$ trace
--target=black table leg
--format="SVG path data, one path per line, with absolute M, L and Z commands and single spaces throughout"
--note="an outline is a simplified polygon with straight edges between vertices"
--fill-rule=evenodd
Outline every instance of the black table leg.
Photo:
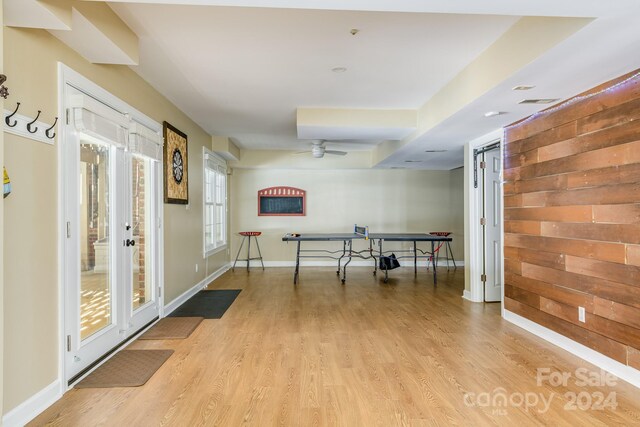
M 301 241 L 297 241 L 296 263 L 294 275 L 294 285 L 298 284 L 297 283 L 298 276 L 299 272 L 300 252 Z
M 434 243 L 435 242 L 431 241 L 432 257 L 433 269 L 434 285 L 438 284 L 437 283 L 437 278 L 436 263 L 436 259 L 434 251 L 435 249 Z
M 418 275 L 417 274 L 417 246 L 416 241 L 413 242 L 414 260 L 414 276 Z

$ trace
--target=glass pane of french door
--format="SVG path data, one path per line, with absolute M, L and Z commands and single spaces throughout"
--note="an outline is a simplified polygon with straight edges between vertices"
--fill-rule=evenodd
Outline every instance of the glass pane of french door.
M 112 324 L 113 303 L 112 292 L 112 269 L 110 223 L 111 218 L 110 195 L 110 150 L 108 146 L 82 140 L 80 147 L 79 191 L 80 215 L 80 334 L 82 341 Z
M 151 249 L 150 229 L 151 197 L 152 191 L 150 185 L 152 180 L 151 175 L 151 161 L 140 157 L 133 156 L 131 160 L 132 198 L 132 238 L 135 243 L 132 251 L 132 269 L 133 273 L 132 280 L 132 309 L 135 310 L 152 300 L 151 289 L 152 278 L 150 265 Z

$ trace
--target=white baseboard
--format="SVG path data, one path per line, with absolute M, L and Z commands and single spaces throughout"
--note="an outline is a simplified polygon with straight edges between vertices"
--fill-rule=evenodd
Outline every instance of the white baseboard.
M 472 302 L 476 302 L 473 298 L 472 300 L 471 292 L 467 290 L 464 290 L 463 293 L 462 298 L 468 300 Z
M 319 260 L 315 261 L 300 261 L 300 267 L 337 267 L 337 261 Z M 295 261 L 264 261 L 264 267 L 295 267 Z M 349 262 L 349 267 L 373 267 L 373 261 L 368 261 L 359 260 Z M 413 261 L 400 260 L 401 267 L 413 267 Z M 247 262 L 245 261 L 238 261 L 235 268 L 246 268 Z M 260 260 L 251 261 L 251 268 L 261 267 Z M 426 261 L 418 261 L 417 265 L 426 269 L 427 265 Z M 456 266 L 460 267 L 464 266 L 464 261 L 456 261 Z M 440 261 L 438 268 L 446 267 L 446 262 Z M 450 267 L 453 268 L 453 262 L 450 261 Z
M 212 281 L 219 277 L 223 274 L 230 269 L 230 264 L 226 264 L 208 276 L 188 290 L 179 296 L 169 303 L 164 306 L 164 310 L 163 314 L 164 318 L 176 309 L 194 295 L 198 292 L 204 288 Z
M 549 342 L 596 366 L 637 387 L 640 388 L 640 371 L 619 362 L 558 333 L 547 328 L 532 321 L 507 310 L 504 310 L 504 319 Z
M 5 427 L 22 427 L 58 400 L 62 396 L 61 391 L 60 381 L 58 379 L 7 413 L 2 418 L 2 425 Z

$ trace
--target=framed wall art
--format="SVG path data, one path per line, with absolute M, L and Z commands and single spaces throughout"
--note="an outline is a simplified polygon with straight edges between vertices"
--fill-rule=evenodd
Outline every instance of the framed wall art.
M 164 149 L 163 164 L 164 186 L 164 197 L 165 203 L 180 204 L 188 204 L 188 169 L 187 146 L 187 135 L 180 131 L 170 124 L 163 121 Z

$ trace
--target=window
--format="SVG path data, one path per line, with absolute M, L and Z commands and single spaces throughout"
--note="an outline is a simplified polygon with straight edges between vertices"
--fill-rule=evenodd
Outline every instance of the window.
M 204 256 L 208 256 L 226 246 L 227 240 L 226 220 L 227 218 L 227 194 L 226 196 L 227 174 L 226 164 L 223 159 L 211 151 L 204 148 L 204 198 Z

